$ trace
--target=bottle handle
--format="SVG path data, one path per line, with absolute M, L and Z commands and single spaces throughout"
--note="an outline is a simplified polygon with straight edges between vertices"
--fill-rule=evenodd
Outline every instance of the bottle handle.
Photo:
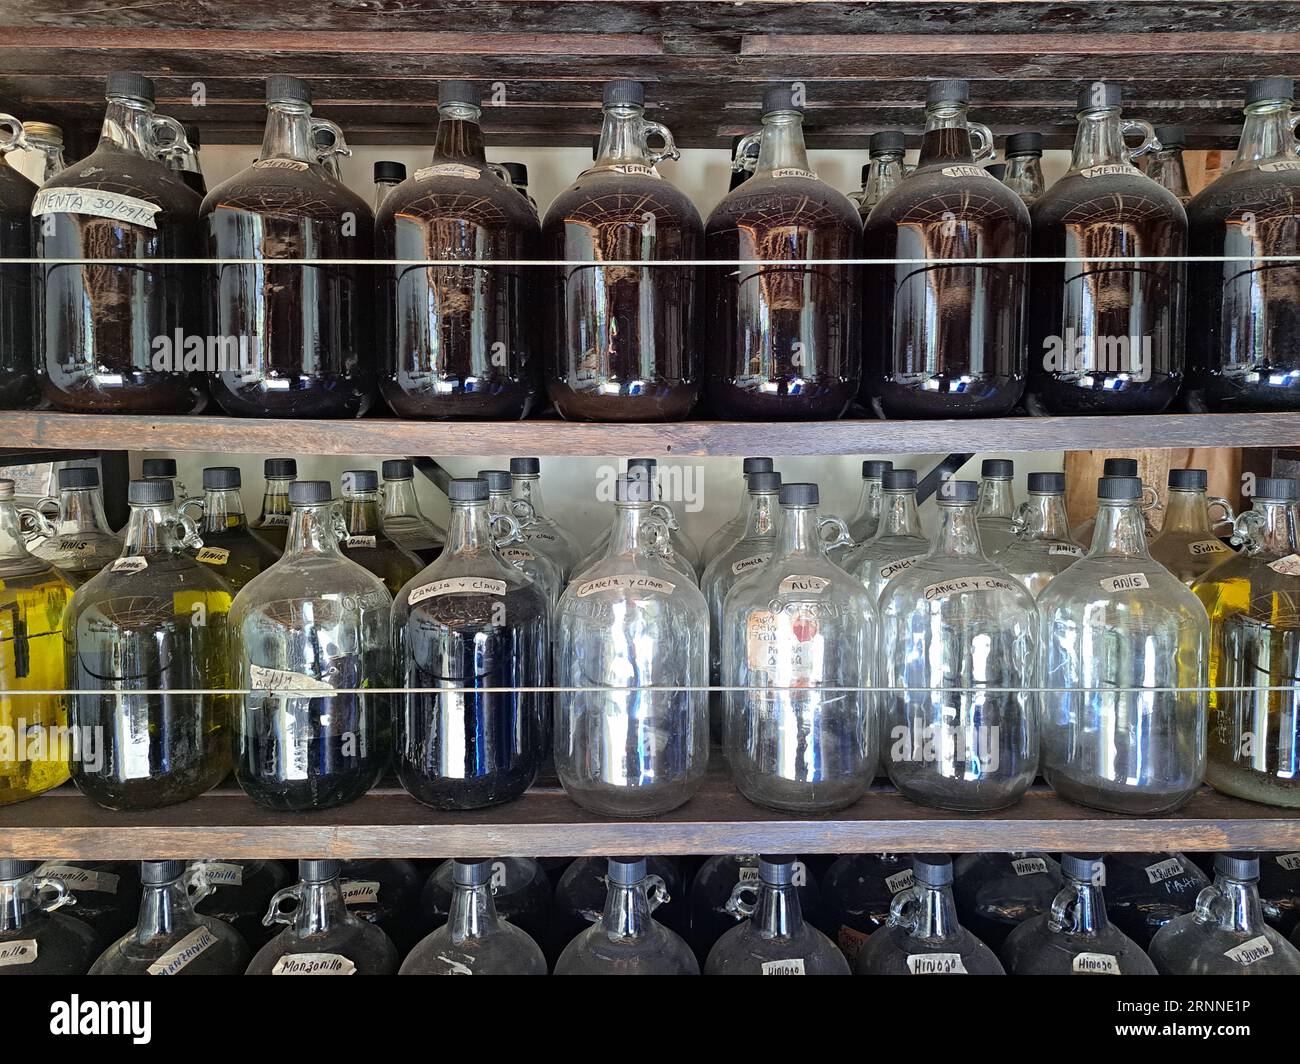
M 1057 893 L 1051 904 L 1048 919 L 1048 926 L 1055 933 L 1072 933 L 1077 930 L 1077 890 L 1067 886 Z
M 197 862 L 188 867 L 182 878 L 187 891 L 187 895 L 191 903 L 198 903 L 215 892 L 216 888 L 207 874 L 205 862 Z
M 188 517 L 187 508 L 194 508 L 196 512 L 197 516 L 189 518 L 197 524 L 206 514 L 206 504 L 203 498 L 195 496 L 184 500 L 177 508 L 180 513 Z
M 655 502 L 650 505 L 650 513 L 662 523 L 671 532 L 680 532 L 680 526 L 671 507 L 667 503 Z
M 0 113 L 0 138 L 0 155 L 16 150 L 30 150 L 32 146 L 27 139 L 21 121 L 8 113 Z
M 345 139 L 342 129 L 335 123 L 327 119 L 312 116 L 310 120 L 310 131 L 313 145 L 315 141 L 315 134 L 319 131 L 328 131 L 333 138 L 333 142 L 330 146 L 317 149 L 317 159 L 319 163 L 333 154 L 351 158 L 352 152 Z
M 889 926 L 898 926 L 902 928 L 910 935 L 915 931 L 918 925 L 917 911 L 919 911 L 921 895 L 919 886 L 912 886 L 895 894 L 891 902 L 889 914 L 887 922 Z
M 494 537 L 494 546 L 498 549 L 512 544 L 524 542 L 524 538 L 522 534 L 520 522 L 512 515 L 504 513 L 495 513 L 489 516 L 489 527 L 493 526 L 499 522 L 505 524 L 507 530 L 503 534 Z
M 268 927 L 278 924 L 288 926 L 292 924 L 294 915 L 302 900 L 301 885 L 300 883 L 282 889 L 276 892 L 270 900 L 267 911 L 261 921 L 263 926 Z M 282 903 L 291 899 L 296 903 L 293 907 L 286 909 L 281 909 Z
M 1291 115 L 1288 120 L 1288 125 L 1293 135 L 1297 140 L 1295 147 L 1296 154 L 1300 154 L 1300 109 L 1296 109 Z
M 1142 488 L 1142 498 L 1140 504 L 1141 511 L 1145 514 L 1161 508 L 1159 492 L 1152 486 L 1143 483 Z
M 647 155 L 651 160 L 652 164 L 656 164 L 665 159 L 671 159 L 675 161 L 680 158 L 680 152 L 676 147 L 671 133 L 667 127 L 657 122 L 643 120 L 642 127 L 642 139 Z M 657 151 L 650 148 L 648 141 L 653 135 L 661 138 L 663 142 L 662 148 Z
M 31 880 L 32 893 L 36 901 L 37 907 L 46 912 L 52 912 L 60 908 L 76 904 L 76 899 L 74 894 L 63 881 L 52 877 L 40 876 L 34 876 Z M 46 891 L 52 892 L 48 897 L 43 898 L 42 893 Z
M 659 875 L 649 874 L 645 879 L 647 886 L 647 900 L 651 914 L 661 906 L 671 901 L 671 896 L 667 889 L 665 881 Z
M 1217 923 L 1219 916 L 1220 903 L 1223 897 L 1222 893 L 1214 884 L 1210 884 L 1201 890 L 1197 897 L 1194 912 L 1196 922 L 1200 924 Z
M 1022 502 L 1016 508 L 1011 519 L 1011 530 L 1017 539 L 1023 539 L 1030 530 L 1030 517 L 1034 509 L 1029 502 Z
M 972 153 L 976 163 L 992 158 L 997 154 L 993 135 L 988 126 L 980 123 L 968 122 L 968 129 L 972 142 Z M 975 141 L 977 137 L 980 141 L 980 147 L 976 150 Z
M 667 560 L 673 558 L 673 552 L 671 544 L 671 532 L 665 523 L 653 517 L 643 519 L 639 526 L 640 535 L 648 535 L 650 540 L 642 553 L 646 556 Z
M 522 528 L 536 523 L 536 510 L 532 503 L 524 499 L 512 499 L 510 503 L 510 511 Z
M 1207 497 L 1207 511 L 1216 508 L 1221 509 L 1223 516 L 1216 520 L 1211 520 L 1211 530 L 1222 526 L 1235 527 L 1236 516 L 1229 502 L 1225 499 L 1217 497 Z
M 56 534 L 57 528 L 51 520 L 37 508 L 30 508 L 24 507 L 17 510 L 20 523 L 20 530 L 23 530 L 23 520 L 29 521 L 28 529 L 24 533 L 25 541 L 29 543 L 50 538 Z
M 1161 149 L 1161 145 L 1155 133 L 1154 127 L 1148 122 L 1138 119 L 1124 119 L 1121 124 L 1122 134 L 1139 133 L 1144 137 L 1136 148 L 1128 149 L 1128 157 L 1130 162 L 1144 154 L 1151 154 L 1157 152 Z
M 203 547 L 204 543 L 197 525 L 193 520 L 179 509 L 175 510 L 176 523 L 179 527 L 179 531 L 181 542 L 184 547 L 197 550 Z M 193 500 L 187 500 L 186 505 Z
M 756 908 L 759 889 L 758 884 L 751 882 L 739 881 L 734 887 L 727 901 L 724 906 L 724 910 L 739 921 L 751 917 Z M 746 894 L 752 894 L 754 900 L 748 902 L 742 898 Z
M 1246 554 L 1255 554 L 1259 549 L 1259 541 L 1254 533 L 1255 529 L 1262 526 L 1264 522 L 1263 516 L 1252 509 L 1237 515 L 1233 523 L 1233 530 L 1229 538 L 1231 543 L 1235 546 L 1241 547 Z
M 755 171 L 757 163 L 757 155 L 749 156 L 749 149 L 761 140 L 761 131 L 756 131 L 743 137 L 736 145 L 735 156 L 731 164 L 732 171 L 738 173 L 746 172 L 751 174 Z
M 176 158 L 194 157 L 195 151 L 189 143 L 182 124 L 177 120 L 167 115 L 153 114 L 150 120 L 150 136 L 155 153 L 161 161 Z M 161 137 L 159 133 L 166 133 L 167 137 Z
M 513 182 L 509 173 L 502 164 L 490 162 L 486 163 L 486 167 L 507 185 L 513 187 Z
M 849 532 L 848 526 L 842 517 L 831 515 L 825 515 L 818 518 L 817 525 L 818 535 L 823 551 L 827 552 L 842 547 L 854 548 L 855 544 Z M 835 537 L 831 539 L 822 536 L 822 531 L 826 528 L 835 529 Z

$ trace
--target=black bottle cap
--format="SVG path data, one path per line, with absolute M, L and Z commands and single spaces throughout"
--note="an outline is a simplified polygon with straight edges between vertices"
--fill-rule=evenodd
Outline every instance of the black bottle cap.
M 266 79 L 265 98 L 267 102 L 282 101 L 292 101 L 310 104 L 312 100 L 312 94 L 310 86 L 300 79 L 285 75 L 272 75 Z
M 167 458 L 163 459 L 145 459 L 142 463 L 142 475 L 147 478 L 162 477 L 175 477 L 177 472 L 177 466 L 174 459 Z
M 1103 476 L 1130 477 L 1136 477 L 1138 473 L 1138 464 L 1136 460 L 1124 458 L 1108 458 L 1103 461 Z
M 1186 131 L 1182 125 L 1161 125 L 1154 128 L 1156 138 L 1163 148 L 1184 148 L 1186 144 Z
M 280 479 L 296 477 L 297 473 L 296 459 L 280 458 L 269 458 L 264 461 L 264 477 Z
M 1259 860 L 1256 854 L 1247 852 L 1216 853 L 1214 861 L 1215 873 L 1237 881 L 1254 881 L 1260 878 Z
M 112 72 L 106 76 L 105 96 L 124 96 L 144 100 L 150 103 L 155 102 L 155 86 L 151 79 L 133 72 Z
M 653 487 L 650 481 L 642 476 L 634 475 L 630 476 L 621 476 L 616 479 L 616 501 L 628 503 L 648 503 L 653 501 Z
M 657 467 L 657 459 L 653 458 L 630 458 L 627 462 L 627 471 L 630 473 L 633 469 L 638 468 L 649 470 L 652 476 Z
M 906 147 L 906 141 L 904 132 L 894 130 L 876 132 L 869 139 L 869 154 L 873 156 L 888 152 L 905 151 Z
M 783 483 L 780 488 L 779 501 L 782 507 L 791 507 L 814 506 L 819 505 L 819 494 L 818 485 L 814 483 Z
M 877 480 L 882 479 L 885 472 L 892 470 L 893 466 L 892 461 L 884 460 L 866 460 L 862 462 L 861 471 L 862 479 L 870 479 Z
M 379 473 L 373 469 L 358 469 L 346 471 L 343 475 L 342 482 L 352 492 L 373 492 L 379 489 Z
M 915 491 L 917 485 L 917 475 L 915 470 L 895 469 L 886 470 L 882 476 L 882 489 L 889 490 Z
M 789 855 L 759 855 L 758 860 L 759 879 L 770 886 L 788 886 L 793 882 L 794 872 L 797 858 Z
M 1245 95 L 1245 103 L 1248 105 L 1269 100 L 1294 100 L 1294 79 L 1287 77 L 1273 76 L 1254 80 L 1248 83 Z
M 135 505 L 152 505 L 169 504 L 174 501 L 174 487 L 170 480 L 160 479 L 152 480 L 135 480 L 130 482 L 128 488 L 128 503 Z
M 142 861 L 141 866 L 141 884 L 155 886 L 170 883 L 179 878 L 185 872 L 187 865 L 185 861 L 179 860 L 166 860 L 164 861 Z
M 289 484 L 288 495 L 290 505 L 318 505 L 330 502 L 334 499 L 333 486 L 329 481 L 313 481 L 299 480 Z
M 60 489 L 90 488 L 98 487 L 100 481 L 98 470 L 93 467 L 83 466 L 63 468 L 58 473 L 57 481 Z
M 803 113 L 803 108 L 794 104 L 793 99 L 794 94 L 792 89 L 787 85 L 765 87 L 762 100 L 762 113 L 766 114 L 778 111 L 795 110 Z
M 646 861 L 644 857 L 612 857 L 608 859 L 607 872 L 609 883 L 620 886 L 630 886 L 640 882 L 646 878 Z
M 208 467 L 203 470 L 202 483 L 204 490 L 222 490 L 237 489 L 241 487 L 241 474 L 238 467 L 225 466 L 221 467 Z
M 486 501 L 489 497 L 490 491 L 487 481 L 478 476 L 471 478 L 456 478 L 450 481 L 447 492 L 448 499 L 452 502 L 479 502 Z
M 913 858 L 913 869 L 916 880 L 920 883 L 934 887 L 950 886 L 953 881 L 953 865 L 950 856 L 946 854 L 915 854 Z
M 523 186 L 528 185 L 528 173 L 527 166 L 523 163 L 511 161 L 507 162 L 501 164 L 510 177 L 512 184 Z
M 1043 149 L 1043 137 L 1041 133 L 1032 131 L 1026 131 L 1009 135 L 1006 139 L 1004 145 L 1004 156 L 1008 158 L 1020 155 L 1030 155 L 1042 157 Z
M 1099 853 L 1063 853 L 1061 859 L 1061 869 L 1064 874 L 1074 879 L 1089 882 L 1093 881 L 1098 871 L 1102 871 L 1104 876 L 1104 856 Z M 1104 886 L 1104 877 L 1101 882 Z
M 476 107 L 480 105 L 482 97 L 482 92 L 475 82 L 461 79 L 449 79 L 438 82 L 438 105 L 465 104 Z
M 392 480 L 411 479 L 414 474 L 413 463 L 407 459 L 391 459 L 383 461 L 381 467 L 382 475 L 385 480 Z
M 1122 88 L 1119 83 L 1096 81 L 1087 83 L 1079 91 L 1077 98 L 1077 111 L 1084 111 L 1105 108 L 1119 107 L 1122 102 Z
M 1208 472 L 1203 469 L 1171 469 L 1168 474 L 1168 487 L 1176 489 L 1191 490 L 1206 490 L 1208 483 Z
M 479 470 L 477 476 L 487 482 L 490 492 L 501 492 L 510 493 L 512 486 L 512 480 L 511 475 L 507 470 Z
M 1098 499 L 1102 501 L 1130 501 L 1140 499 L 1142 495 L 1142 483 L 1138 477 L 1104 476 L 1098 480 Z
M 1000 181 L 1004 178 L 1006 170 L 1006 163 L 994 163 L 984 166 L 985 170 L 996 179 Z
M 183 128 L 188 144 L 197 151 L 201 146 L 201 131 L 199 126 L 195 124 L 185 124 Z
M 485 858 L 474 859 L 466 858 L 452 860 L 452 881 L 455 886 L 476 887 L 484 885 L 491 881 L 493 859 Z
M 381 160 L 375 162 L 373 166 L 373 179 L 375 183 L 385 182 L 392 183 L 399 183 L 405 180 L 407 176 L 407 170 L 405 164 L 390 160 Z
M 641 82 L 628 79 L 617 79 L 605 83 L 602 97 L 604 106 L 627 105 L 643 106 L 645 101 L 645 90 Z
M 1028 489 L 1030 493 L 1045 494 L 1059 494 L 1065 492 L 1065 474 L 1060 472 L 1033 472 L 1028 475 Z
M 527 476 L 540 475 L 540 460 L 535 457 L 517 457 L 510 460 L 510 471 L 512 475 Z
M 1293 500 L 1297 499 L 1297 481 L 1287 478 L 1267 477 L 1256 479 L 1254 497 L 1266 499 Z
M 751 493 L 765 493 L 778 492 L 781 488 L 782 479 L 781 474 L 771 471 L 762 471 L 747 474 L 747 490 Z
M 742 471 L 744 475 L 759 472 L 770 472 L 774 471 L 774 462 L 772 458 L 768 457 L 747 457 L 743 460 Z
M 981 462 L 981 474 L 982 478 L 1005 479 L 1012 479 L 1014 475 L 1014 461 L 1005 459 L 988 459 Z
M 927 89 L 927 106 L 944 102 L 965 104 L 969 102 L 970 97 L 968 81 L 961 79 L 946 79 L 929 82 Z
M 299 879 L 305 883 L 324 883 L 339 876 L 342 868 L 342 862 L 338 860 L 318 860 L 299 860 L 298 865 Z
M 23 860 L 3 859 L 0 863 L 0 881 L 10 881 L 19 879 L 31 874 L 39 867 L 40 862 Z
M 978 501 L 979 495 L 979 483 L 974 481 L 948 479 L 943 481 L 935 497 L 937 502 L 941 505 L 968 504 Z

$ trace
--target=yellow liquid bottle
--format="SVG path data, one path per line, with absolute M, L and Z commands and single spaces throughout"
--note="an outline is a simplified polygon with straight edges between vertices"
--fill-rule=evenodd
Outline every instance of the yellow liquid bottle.
M 1208 571 L 1232 555 L 1232 550 L 1219 539 L 1214 529 L 1224 524 L 1230 531 L 1235 517 L 1226 499 L 1206 497 L 1208 475 L 1205 469 L 1173 469 L 1169 471 L 1166 515 L 1161 532 L 1150 541 L 1150 555 L 1190 587 Z M 1210 511 L 1213 507 L 1222 510 L 1223 516 L 1211 524 Z
M 66 685 L 62 620 L 74 589 L 55 568 L 28 553 L 20 533 L 12 480 L 0 480 L 0 805 L 28 799 L 62 783 L 68 778 L 71 747 L 67 730 L 67 701 L 63 694 L 23 694 L 27 692 L 61 691 Z

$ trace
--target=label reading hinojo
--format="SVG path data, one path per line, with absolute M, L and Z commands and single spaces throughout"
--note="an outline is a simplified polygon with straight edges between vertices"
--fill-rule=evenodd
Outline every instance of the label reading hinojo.
M 1118 959 L 1113 955 L 1085 952 L 1075 956 L 1072 961 L 1072 974 L 1107 975 L 1121 975 Z
M 1145 871 L 1149 881 L 1153 885 L 1179 877 L 1183 874 L 1183 868 L 1181 862 L 1174 857 L 1145 867 Z
M 342 884 L 342 892 L 345 904 L 350 906 L 370 904 L 377 904 L 380 887 L 379 881 L 349 881 Z
M 1085 178 L 1092 178 L 1115 175 L 1140 175 L 1141 171 L 1133 165 L 1125 163 L 1106 164 L 1085 168 L 1078 172 Z
M 992 175 L 982 167 L 970 165 L 957 165 L 959 166 L 944 167 L 941 171 L 944 176 L 957 178 L 962 177 L 987 177 L 992 178 Z
M 118 559 L 111 564 L 110 569 L 114 572 L 136 572 L 144 570 L 149 566 L 146 558 L 142 556 L 131 556 Z
M 964 975 L 969 974 L 965 968 L 960 954 L 954 953 L 911 954 L 907 960 L 910 975 Z
M 924 598 L 928 601 L 944 598 L 950 595 L 972 592 L 1007 591 L 1015 590 L 1016 586 L 1011 582 L 997 577 L 972 576 L 927 585 L 923 590 Z
M 272 158 L 259 160 L 253 164 L 253 169 L 268 170 L 283 170 L 299 172 L 305 172 L 310 168 L 308 163 L 304 161 L 284 158 Z
M 466 594 L 475 593 L 482 594 L 503 595 L 507 593 L 508 586 L 505 581 L 493 578 L 471 577 L 454 577 L 422 585 L 411 592 L 408 601 L 411 606 L 427 599 L 452 594 Z
M 761 963 L 761 974 L 765 976 L 802 976 L 806 975 L 804 958 L 790 958 L 765 962 Z
M 1044 858 L 1014 858 L 1011 863 L 1013 870 L 1018 877 L 1037 874 L 1047 873 L 1048 867 Z
M 1112 594 L 1125 591 L 1149 588 L 1149 581 L 1144 573 L 1132 573 L 1110 578 L 1106 578 L 1099 581 L 1101 588 L 1105 591 Z
M 1224 955 L 1243 967 L 1247 967 L 1251 965 L 1274 955 L 1274 949 L 1266 936 L 1261 935 L 1244 942 L 1229 950 L 1225 951 Z
M 92 189 L 57 188 L 38 191 L 32 205 L 31 216 L 36 217 L 47 214 L 66 213 L 96 216 L 157 230 L 155 216 L 160 206 L 138 197 Z
M 738 576 L 758 568 L 765 564 L 770 558 L 771 554 L 758 554 L 737 561 L 732 564 L 731 568 L 732 574 Z
M 1215 554 L 1228 553 L 1229 549 L 1220 541 L 1216 539 L 1208 539 L 1200 541 L 1190 542 L 1188 546 L 1188 553 L 1193 557 L 1198 557 Z
M 586 597 L 600 592 L 612 590 L 625 590 L 670 595 L 674 592 L 676 584 L 648 576 L 626 575 L 615 575 L 587 581 L 579 585 L 575 593 L 578 598 Z
M 1061 544 L 1058 543 L 1049 545 L 1048 555 L 1052 556 L 1065 556 L 1080 557 L 1084 555 L 1084 548 L 1070 544 Z
M 779 594 L 809 594 L 820 595 L 830 583 L 828 579 L 810 575 L 791 575 L 782 580 L 779 586 Z
M 0 943 L 0 967 L 15 966 L 33 963 L 38 959 L 38 942 L 34 939 L 29 940 L 16 940 Z
M 293 671 L 250 664 L 250 688 L 275 692 L 288 691 L 307 693 L 316 692 L 333 692 L 332 684 Z
M 352 960 L 342 955 L 331 953 L 302 953 L 282 955 L 276 962 L 272 970 L 271 975 L 301 975 L 305 976 L 328 975 L 356 975 L 356 965 Z
M 58 880 L 75 894 L 83 891 L 110 894 L 117 894 L 120 879 L 118 875 L 108 872 L 86 869 L 73 865 L 50 863 L 41 865 L 38 871 L 38 875 Z
M 361 535 L 348 535 L 343 544 L 348 548 L 375 548 L 377 541 L 377 536 L 363 534 Z
M 922 556 L 916 556 L 908 558 L 902 559 L 891 562 L 880 568 L 879 575 L 882 580 L 888 580 L 898 573 L 912 566 Z
M 197 553 L 196 557 L 198 561 L 214 565 L 223 565 L 227 564 L 231 553 L 228 549 L 215 547 L 203 547 Z
M 759 883 L 759 871 L 757 866 L 751 865 L 739 867 L 738 882 L 744 884 Z
M 1300 852 L 1276 855 L 1276 861 L 1279 866 L 1285 870 L 1290 871 L 1300 870 Z
M 885 884 L 891 895 L 899 893 L 904 890 L 909 889 L 915 885 L 915 877 L 912 869 L 908 869 L 886 877 Z
M 201 926 L 188 934 L 173 947 L 148 966 L 147 975 L 174 975 L 194 961 L 199 955 L 218 942 L 217 938 L 207 926 Z
M 1300 555 L 1292 554 L 1268 564 L 1271 569 L 1283 575 L 1294 576 L 1300 576 Z

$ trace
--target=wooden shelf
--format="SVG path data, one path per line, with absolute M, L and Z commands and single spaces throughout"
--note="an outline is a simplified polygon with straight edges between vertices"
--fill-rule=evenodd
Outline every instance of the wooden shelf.
M 1290 811 L 1236 800 L 1205 789 L 1176 815 L 1138 819 L 1097 812 L 1063 802 L 1045 787 L 1034 787 L 1016 807 L 992 814 L 955 814 L 918 805 L 881 786 L 847 811 L 810 818 L 780 814 L 755 806 L 740 796 L 722 768 L 714 768 L 700 793 L 682 808 L 653 820 L 609 820 L 584 812 L 552 781 L 536 786 L 518 800 L 489 810 L 447 813 L 426 808 L 395 787 L 380 788 L 346 807 L 309 814 L 275 813 L 258 807 L 229 784 L 189 802 L 156 811 L 129 813 L 99 809 L 69 786 L 27 802 L 0 808 L 0 857 L 100 859 L 200 858 L 255 859 L 403 857 L 418 858 L 495 855 L 570 856 L 622 854 L 708 854 L 764 851 L 797 853 L 1043 850 L 1047 851 L 1300 850 L 1300 818 Z
M 87 415 L 34 411 L 4 411 L 0 413 L 0 446 L 7 448 L 142 450 L 377 456 L 614 456 L 636 454 L 664 457 L 843 454 L 848 455 L 1006 451 L 1019 452 L 1113 448 L 1275 447 L 1300 445 L 1300 415 L 1295 413 L 1187 414 L 906 421 L 844 420 L 829 422 L 738 422 L 692 421 L 654 424 L 591 424 L 542 419 L 507 422 L 431 422 L 375 418 L 341 421 L 185 416 Z

